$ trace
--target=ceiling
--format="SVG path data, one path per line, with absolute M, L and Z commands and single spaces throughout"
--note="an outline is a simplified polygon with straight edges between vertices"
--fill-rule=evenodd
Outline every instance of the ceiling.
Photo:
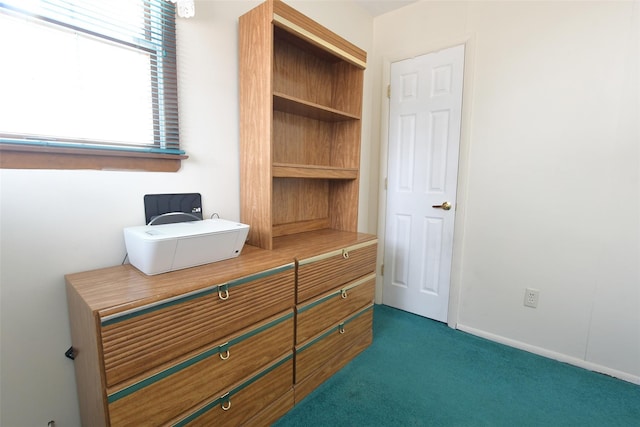
M 418 0 L 353 0 L 354 2 L 362 7 L 370 13 L 373 17 L 398 9 L 412 3 L 416 2 Z

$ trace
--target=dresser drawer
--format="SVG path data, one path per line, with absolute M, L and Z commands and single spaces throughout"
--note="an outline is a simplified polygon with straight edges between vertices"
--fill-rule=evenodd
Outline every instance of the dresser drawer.
M 349 283 L 307 303 L 298 305 L 296 309 L 296 343 L 300 344 L 333 325 L 338 323 L 359 309 L 372 303 L 375 295 L 375 284 L 376 274 L 372 273 Z
M 171 299 L 100 318 L 101 327 L 100 331 L 106 382 L 108 388 L 198 349 L 271 316 L 292 308 L 294 299 L 294 269 L 292 263 L 187 294 Z
M 254 414 L 266 408 L 291 391 L 293 374 L 293 361 L 291 352 L 265 369 L 239 383 L 217 398 L 212 400 L 201 406 L 184 418 L 178 418 L 169 424 L 176 427 L 189 426 L 201 426 L 206 427 L 219 425 L 223 426 L 234 426 L 241 425 L 252 418 Z
M 294 386 L 294 391 L 295 405 L 300 402 L 324 382 L 341 369 L 368 347 L 372 344 L 372 335 L 370 331 L 369 333 L 364 333 L 354 338 L 351 346 L 344 351 L 336 355 L 319 368 L 303 379 L 297 382 Z
M 373 304 L 362 309 L 340 323 L 326 330 L 303 344 L 296 347 L 296 369 L 295 384 L 300 383 L 307 377 L 324 366 L 334 358 L 341 358 L 341 354 L 349 349 L 355 341 L 364 336 L 368 337 L 370 343 L 372 335 L 373 313 Z
M 150 376 L 137 378 L 134 382 L 118 390 L 108 391 L 109 417 L 112 426 L 159 425 L 174 417 L 168 415 L 183 413 L 214 395 L 220 395 L 222 391 L 290 351 L 293 334 L 293 310 L 284 313 L 232 335 L 183 361 L 167 366 Z M 141 405 L 140 402 L 154 402 L 153 405 Z
M 299 304 L 362 276 L 375 271 L 375 267 L 377 251 L 377 239 L 367 242 L 298 261 L 297 296 L 296 302 Z
M 249 420 L 243 423 L 243 427 L 262 427 L 271 425 L 283 416 L 290 410 L 293 408 L 295 402 L 294 389 L 292 388 L 282 396 L 255 415 Z

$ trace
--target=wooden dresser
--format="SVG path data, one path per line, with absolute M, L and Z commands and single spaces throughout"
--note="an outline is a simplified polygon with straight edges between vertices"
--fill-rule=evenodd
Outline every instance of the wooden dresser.
M 271 251 L 246 245 L 238 258 L 149 277 L 130 265 L 126 265 L 67 275 L 67 291 L 78 392 L 82 422 L 84 426 L 195 425 L 270 425 L 368 346 L 371 342 L 377 239 L 373 235 L 327 229 L 277 238 Z
M 293 406 L 293 358 L 295 282 L 295 265 L 290 258 L 246 245 L 240 257 L 198 267 L 148 277 L 130 265 L 125 265 L 66 276 L 76 378 L 83 426 L 195 425 L 238 425 L 247 423 L 268 424 Z

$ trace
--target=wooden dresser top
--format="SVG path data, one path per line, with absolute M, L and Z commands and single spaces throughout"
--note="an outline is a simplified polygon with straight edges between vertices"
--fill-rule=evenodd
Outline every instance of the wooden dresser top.
M 182 295 L 287 265 L 293 266 L 295 259 L 302 259 L 331 251 L 374 240 L 375 235 L 326 229 L 280 237 L 274 240 L 274 251 L 265 250 L 249 245 L 245 245 L 240 256 L 209 264 L 151 276 L 146 275 L 129 264 L 65 275 L 67 286 L 73 288 L 91 309 L 95 311 L 122 306 L 127 309 Z
M 249 245 L 245 245 L 240 256 L 209 264 L 151 276 L 145 274 L 129 264 L 65 275 L 67 286 L 73 288 L 93 311 L 125 305 L 130 308 L 151 303 L 227 282 L 293 263 L 293 259 L 289 257 Z

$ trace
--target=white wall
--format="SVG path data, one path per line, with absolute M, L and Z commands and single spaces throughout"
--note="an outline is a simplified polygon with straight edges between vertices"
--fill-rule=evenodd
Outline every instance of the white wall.
M 201 192 L 205 217 L 217 212 L 224 218 L 239 220 L 237 19 L 260 2 L 197 0 L 195 18 L 178 22 L 178 33 L 180 54 L 179 73 L 182 144 L 190 157 L 177 173 L 86 171 L 0 170 L 0 285 L 1 368 L 0 423 L 3 427 L 46 426 L 48 421 L 55 420 L 58 426 L 76 426 L 80 424 L 72 361 L 62 355 L 71 344 L 64 283 L 64 274 L 120 264 L 125 254 L 122 227 L 144 223 L 143 195 L 148 193 Z M 373 20 L 359 8 L 335 2 L 292 2 L 290 4 L 367 50 L 372 46 Z M 361 182 L 363 190 L 361 206 L 368 206 L 368 177 L 365 173 Z M 375 226 L 369 227 L 367 209 L 361 209 L 360 228 L 375 232 Z M 370 129 L 368 100 L 364 120 L 366 132 Z M 371 147 L 363 145 L 363 160 L 370 157 Z
M 387 84 L 389 62 L 466 42 L 465 79 L 457 231 L 453 291 L 453 324 L 466 331 L 640 383 L 640 224 L 639 130 L 640 115 L 639 58 L 640 23 L 638 1 L 468 2 L 424 1 L 379 17 L 374 20 L 374 57 L 369 66 L 374 70 L 374 90 L 379 94 Z M 538 309 L 523 307 L 524 290 L 527 286 L 541 290 Z M 381 99 L 377 99 L 372 123 L 384 122 L 386 109 Z M 382 169 L 386 170 L 386 139 L 383 128 L 380 140 Z

